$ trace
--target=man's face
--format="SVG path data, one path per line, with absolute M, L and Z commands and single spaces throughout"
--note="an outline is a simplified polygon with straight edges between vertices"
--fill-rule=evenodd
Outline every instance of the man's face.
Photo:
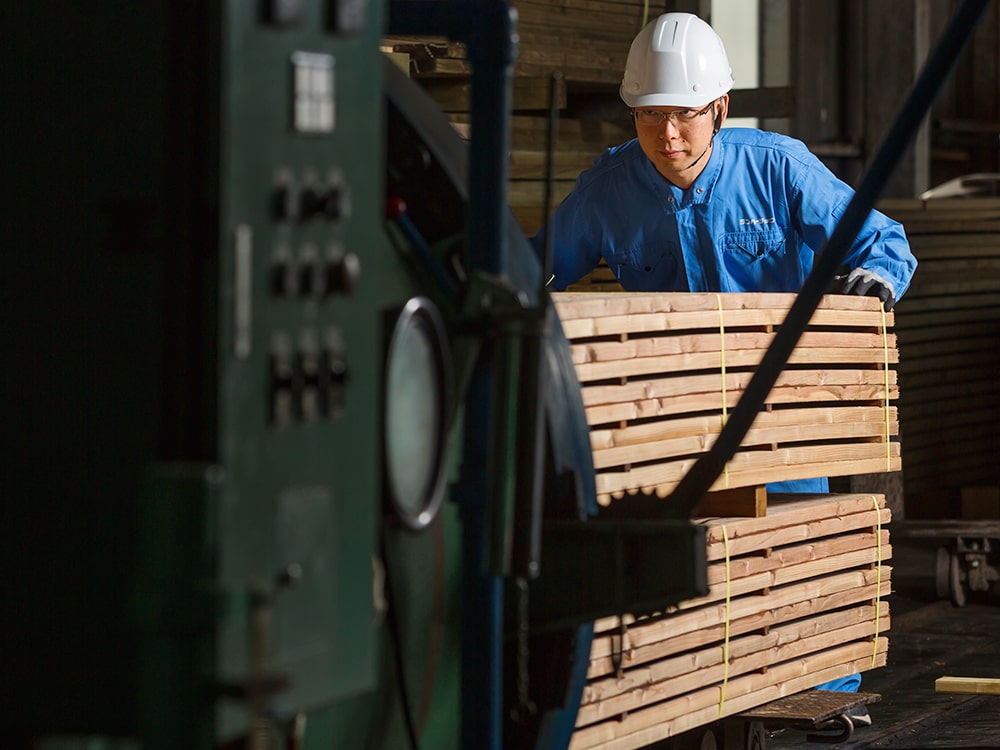
M 708 160 L 707 152 L 712 142 L 716 120 L 721 124 L 727 113 L 728 95 L 701 107 L 692 109 L 666 106 L 635 108 L 633 112 L 638 140 L 644 152 L 660 173 L 671 182 L 681 188 L 689 187 L 701 172 Z

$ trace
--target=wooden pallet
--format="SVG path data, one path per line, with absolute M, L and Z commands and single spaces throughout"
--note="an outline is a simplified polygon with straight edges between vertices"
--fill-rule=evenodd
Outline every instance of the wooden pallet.
M 788 294 L 596 293 L 558 293 L 552 298 L 570 344 L 591 433 L 598 501 L 606 505 L 631 493 L 668 495 L 722 431 L 728 410 L 734 408 L 795 297 Z M 736 454 L 711 489 L 720 490 L 786 480 L 898 470 L 901 465 L 896 408 L 889 403 L 899 397 L 894 368 L 898 361 L 891 314 L 884 313 L 876 299 L 833 296 L 824 299 L 789 359 L 789 369 L 782 374 Z
M 708 595 L 683 602 L 658 615 L 637 619 L 628 616 L 605 618 L 595 623 L 595 641 L 571 748 L 637 748 L 806 689 L 836 677 L 884 665 L 890 619 L 886 601 L 891 582 L 889 533 L 885 525 L 892 519 L 882 496 L 874 495 L 771 496 L 767 518 L 706 518 L 710 589 Z

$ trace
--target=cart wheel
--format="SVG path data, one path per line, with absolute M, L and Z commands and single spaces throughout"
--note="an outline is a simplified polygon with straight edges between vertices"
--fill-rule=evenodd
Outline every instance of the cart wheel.
M 957 607 L 963 607 L 966 603 L 965 577 L 961 567 L 961 561 L 958 553 L 951 555 L 950 566 L 950 594 L 953 604 Z
M 701 742 L 698 750 L 720 750 L 716 737 L 715 732 L 710 729 L 708 729 L 701 738 Z
M 941 599 L 946 599 L 950 598 L 951 584 L 951 567 L 952 555 L 949 549 L 945 545 L 937 548 L 936 567 L 936 574 L 935 579 L 937 596 Z
M 722 750 L 717 740 L 716 735 L 712 728 L 707 728 L 690 730 L 677 739 L 675 746 L 678 750 Z
M 746 750 L 765 750 L 767 733 L 762 722 L 753 722 L 749 724 L 747 732 Z

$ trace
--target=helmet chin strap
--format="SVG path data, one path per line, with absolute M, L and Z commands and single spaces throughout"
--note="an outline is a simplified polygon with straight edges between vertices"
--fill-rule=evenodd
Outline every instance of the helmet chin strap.
M 714 132 L 713 136 L 709 143 L 700 155 L 689 165 L 683 171 L 693 168 L 706 154 L 711 148 L 714 142 Z
M 680 171 L 685 171 L 692 168 L 700 162 L 700 161 L 712 147 L 714 143 L 714 136 L 720 131 L 720 118 L 721 112 L 716 109 L 716 116 L 713 125 L 713 133 L 709 143 L 700 155 L 689 165 Z

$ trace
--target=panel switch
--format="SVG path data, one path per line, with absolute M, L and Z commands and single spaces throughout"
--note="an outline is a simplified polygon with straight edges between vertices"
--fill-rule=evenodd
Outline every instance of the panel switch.
M 263 22 L 268 25 L 283 28 L 298 26 L 302 22 L 304 15 L 304 0 L 263 0 L 262 7 Z
M 328 298 L 336 294 L 353 295 L 357 288 L 361 273 L 361 263 L 357 255 L 353 253 L 345 253 L 336 245 L 329 250 L 325 271 L 325 293 Z
M 367 25 L 368 8 L 369 0 L 328 0 L 328 10 L 329 16 L 328 23 L 331 31 L 341 34 L 354 34 L 363 31 Z
M 292 355 L 290 343 L 286 337 L 281 334 L 275 337 L 269 359 L 270 363 L 269 392 L 270 390 L 269 419 L 272 426 L 279 428 L 286 427 L 292 423 L 294 416 L 293 406 L 295 386 L 294 360 Z

